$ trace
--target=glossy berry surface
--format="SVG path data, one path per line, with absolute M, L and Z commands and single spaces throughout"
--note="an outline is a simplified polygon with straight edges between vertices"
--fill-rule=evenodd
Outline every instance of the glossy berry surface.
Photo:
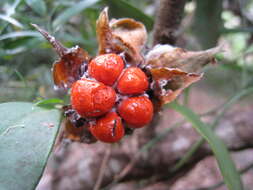
M 80 116 L 85 117 L 93 117 L 100 116 L 106 113 L 111 110 L 115 103 L 116 99 L 116 94 L 114 90 L 114 89 L 99 82 L 86 79 L 82 79 L 77 81 L 72 85 L 71 94 L 71 102 L 73 109 L 75 109 Z
M 123 137 L 125 133 L 124 128 L 122 124 L 121 119 L 115 112 L 109 112 L 108 114 L 101 118 L 97 120 L 96 124 L 91 126 L 90 128 L 90 132 L 92 133 L 95 138 L 101 141 L 108 143 L 113 143 L 118 141 Z
M 125 68 L 125 64 L 122 58 L 116 54 L 111 53 L 109 54 L 103 54 L 96 57 L 89 62 L 87 73 L 83 73 L 86 78 L 83 78 L 77 81 L 72 85 L 71 94 L 71 104 L 75 114 L 85 122 L 85 126 L 83 129 L 89 130 L 93 138 L 108 143 L 113 143 L 119 141 L 125 134 L 125 129 L 124 125 L 127 124 L 127 127 L 134 128 L 140 128 L 151 122 L 153 115 L 153 105 L 147 96 L 144 95 L 146 90 L 148 90 L 149 84 L 148 78 L 144 72 L 138 67 L 131 67 Z M 80 129 L 82 131 L 76 130 L 78 134 L 84 132 Z M 73 126 L 77 126 L 75 122 Z
M 124 67 L 124 63 L 121 57 L 116 54 L 102 54 L 104 55 L 100 55 L 95 58 L 89 63 L 88 72 L 90 76 L 94 78 L 98 81 L 103 83 L 107 85 L 113 85 L 118 78 L 122 71 Z
M 147 89 L 149 84 L 148 81 L 147 77 L 144 72 L 140 69 L 136 67 L 129 67 L 131 68 L 127 68 L 121 76 L 118 81 L 117 88 L 118 89 L 120 93 L 129 95 L 132 94 L 139 94 L 144 93 Z
M 128 98 L 122 101 L 119 106 L 118 109 L 120 115 L 126 122 L 126 123 L 130 124 L 130 127 L 134 128 L 138 128 L 142 127 L 147 124 L 152 120 L 153 116 L 153 105 L 151 101 L 147 97 L 143 96 L 139 97 L 136 97 Z

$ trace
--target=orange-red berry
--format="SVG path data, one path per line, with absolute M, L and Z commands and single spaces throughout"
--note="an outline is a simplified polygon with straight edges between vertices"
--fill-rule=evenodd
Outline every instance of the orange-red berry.
M 73 109 L 75 109 L 80 116 L 85 117 L 93 117 L 100 116 L 111 110 L 111 109 L 114 105 L 116 100 L 116 94 L 114 90 L 114 89 L 99 82 L 86 79 L 82 79 L 77 81 L 72 85 L 71 94 L 71 102 Z
M 108 143 L 113 143 L 118 141 L 125 135 L 125 131 L 122 120 L 132 128 L 140 128 L 151 122 L 153 115 L 153 105 L 147 96 L 140 96 L 148 89 L 149 83 L 148 78 L 144 72 L 138 67 L 134 67 L 124 68 L 124 62 L 122 58 L 116 54 L 111 53 L 107 54 L 99 55 L 90 62 L 88 66 L 88 75 L 94 79 L 90 79 L 84 78 L 75 82 L 72 86 L 71 93 L 71 103 L 72 107 L 82 118 L 93 117 L 84 121 L 90 122 L 89 127 L 90 133 L 98 140 Z M 114 88 L 117 88 L 117 91 L 123 95 L 134 96 L 138 95 L 138 97 L 128 97 L 120 102 L 117 107 L 117 111 L 119 115 L 114 111 L 117 95 Z M 77 133 L 83 132 L 78 129 Z M 70 132 L 72 132 L 72 128 L 69 128 Z
M 149 84 L 148 81 L 147 77 L 144 72 L 140 69 L 136 67 L 129 67 L 131 68 L 127 68 L 119 79 L 118 81 L 117 88 L 121 94 L 140 94 L 147 90 Z
M 115 112 L 109 112 L 109 113 L 97 121 L 96 124 L 91 126 L 90 129 L 91 132 L 95 138 L 101 141 L 109 143 L 113 143 L 118 141 L 123 137 L 125 133 L 124 128 L 122 124 L 121 119 Z
M 88 72 L 90 76 L 94 78 L 98 81 L 103 83 L 107 85 L 113 85 L 118 78 L 122 71 L 124 67 L 124 64 L 122 58 L 116 54 L 102 54 L 104 55 L 100 55 L 95 58 L 89 63 Z
M 153 116 L 153 105 L 151 101 L 147 97 L 143 96 L 139 97 L 134 97 L 123 100 L 120 104 L 118 108 L 119 113 L 122 118 L 126 121 L 126 123 L 130 124 L 130 127 L 134 128 L 138 128 L 142 127 L 147 124 L 152 120 Z

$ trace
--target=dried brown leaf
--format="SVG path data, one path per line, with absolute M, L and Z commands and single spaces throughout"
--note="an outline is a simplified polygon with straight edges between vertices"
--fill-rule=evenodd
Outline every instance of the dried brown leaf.
M 106 8 L 100 13 L 99 17 L 96 22 L 96 28 L 97 38 L 99 46 L 99 51 L 98 49 L 99 54 L 103 54 L 111 52 L 113 50 L 112 43 L 113 42 L 111 42 L 113 38 L 111 29 L 109 25 L 108 8 Z
M 147 39 L 147 32 L 145 26 L 141 23 L 134 20 L 133 19 L 125 18 L 126 19 L 112 20 L 110 23 L 111 28 L 113 33 L 113 35 L 118 36 L 126 43 L 133 47 L 137 52 L 141 50 L 145 44 Z
M 184 49 L 170 46 L 171 45 L 156 45 L 146 56 L 146 66 L 152 68 L 166 67 L 171 68 L 177 68 L 185 72 L 189 72 L 193 73 L 198 72 L 206 65 L 211 63 L 216 63 L 214 56 L 216 54 L 221 51 L 219 50 L 222 48 L 218 47 L 214 48 L 203 51 L 188 51 Z
M 176 99 L 177 96 L 180 95 L 183 90 L 193 83 L 196 82 L 201 79 L 202 75 L 203 74 L 200 75 L 192 73 L 183 72 L 182 70 L 178 69 L 162 67 L 163 68 L 154 68 L 150 69 L 151 74 L 154 81 L 152 85 L 154 92 L 155 97 L 159 99 L 160 101 L 160 106 L 171 102 Z
M 85 66 L 88 62 L 90 59 L 88 53 L 81 48 L 77 46 L 72 48 L 65 48 L 62 44 L 46 31 L 41 28 L 35 24 L 32 24 L 49 42 L 54 48 L 57 53 L 60 57 L 60 59 L 54 63 L 53 68 L 53 75 L 54 83 L 56 87 L 65 89 L 70 88 L 72 84 L 82 76 L 84 72 Z
M 109 23 L 108 10 L 106 7 L 101 13 L 97 21 L 97 35 L 99 46 L 99 54 L 112 53 L 110 52 L 117 53 L 124 53 L 126 59 L 128 63 L 135 65 L 139 64 L 144 62 L 143 58 L 141 54 L 141 49 L 145 43 L 147 36 L 146 30 L 143 24 L 132 19 L 120 19 L 118 20 L 114 19 Z
M 73 83 L 77 80 L 81 78 L 84 73 L 85 69 L 85 67 L 88 63 L 90 59 L 87 52 L 85 51 L 81 48 L 77 46 L 73 48 L 72 48 L 61 57 L 60 60 L 56 61 L 53 66 L 53 74 L 54 84 L 58 87 L 66 89 L 66 88 L 70 88 Z

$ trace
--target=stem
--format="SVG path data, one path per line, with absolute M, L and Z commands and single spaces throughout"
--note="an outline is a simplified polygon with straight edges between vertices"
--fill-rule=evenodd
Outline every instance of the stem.
M 154 38 L 153 45 L 160 44 L 168 44 L 175 45 L 177 37 L 177 34 L 176 34 L 182 18 L 184 7 L 186 1 L 184 0 L 160 0 L 160 3 L 157 12 L 158 12 L 156 17 L 154 29 Z
M 105 171 L 106 167 L 107 169 L 107 164 L 111 154 L 111 150 L 112 148 L 110 144 L 109 146 L 105 152 L 104 158 L 103 158 L 99 172 L 99 174 L 97 180 L 93 189 L 94 190 L 99 190 L 101 186 L 103 179 Z

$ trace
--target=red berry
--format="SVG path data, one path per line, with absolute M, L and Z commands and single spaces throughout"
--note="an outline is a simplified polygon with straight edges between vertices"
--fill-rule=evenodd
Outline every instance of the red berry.
M 109 143 L 113 143 L 119 141 L 124 135 L 125 134 L 123 125 L 122 124 L 121 119 L 115 112 L 111 112 L 109 113 L 97 121 L 96 124 L 91 126 L 90 129 L 90 130 L 94 137 L 101 141 Z
M 100 55 L 93 59 L 89 64 L 88 71 L 90 76 L 94 78 L 100 82 L 102 82 L 107 85 L 113 85 L 121 73 L 124 67 L 124 64 L 122 58 L 116 54 L 102 54 L 104 55 Z
M 82 79 L 77 81 L 72 85 L 71 96 L 71 102 L 72 106 L 77 112 L 77 113 L 83 117 L 93 117 L 100 116 L 111 110 L 111 109 L 114 105 L 116 100 L 116 94 L 114 90 L 114 89 L 99 82 L 94 81 L 86 79 Z
M 151 101 L 147 97 L 143 96 L 139 97 L 134 97 L 123 100 L 120 104 L 118 108 L 119 113 L 120 115 L 126 122 L 132 126 L 129 127 L 138 128 L 142 127 L 147 124 L 152 120 L 153 116 L 153 105 Z
M 136 67 L 131 67 L 126 69 L 120 78 L 118 82 L 117 89 L 123 94 L 140 94 L 147 90 L 149 84 L 148 81 L 147 77 L 144 72 L 140 69 Z

